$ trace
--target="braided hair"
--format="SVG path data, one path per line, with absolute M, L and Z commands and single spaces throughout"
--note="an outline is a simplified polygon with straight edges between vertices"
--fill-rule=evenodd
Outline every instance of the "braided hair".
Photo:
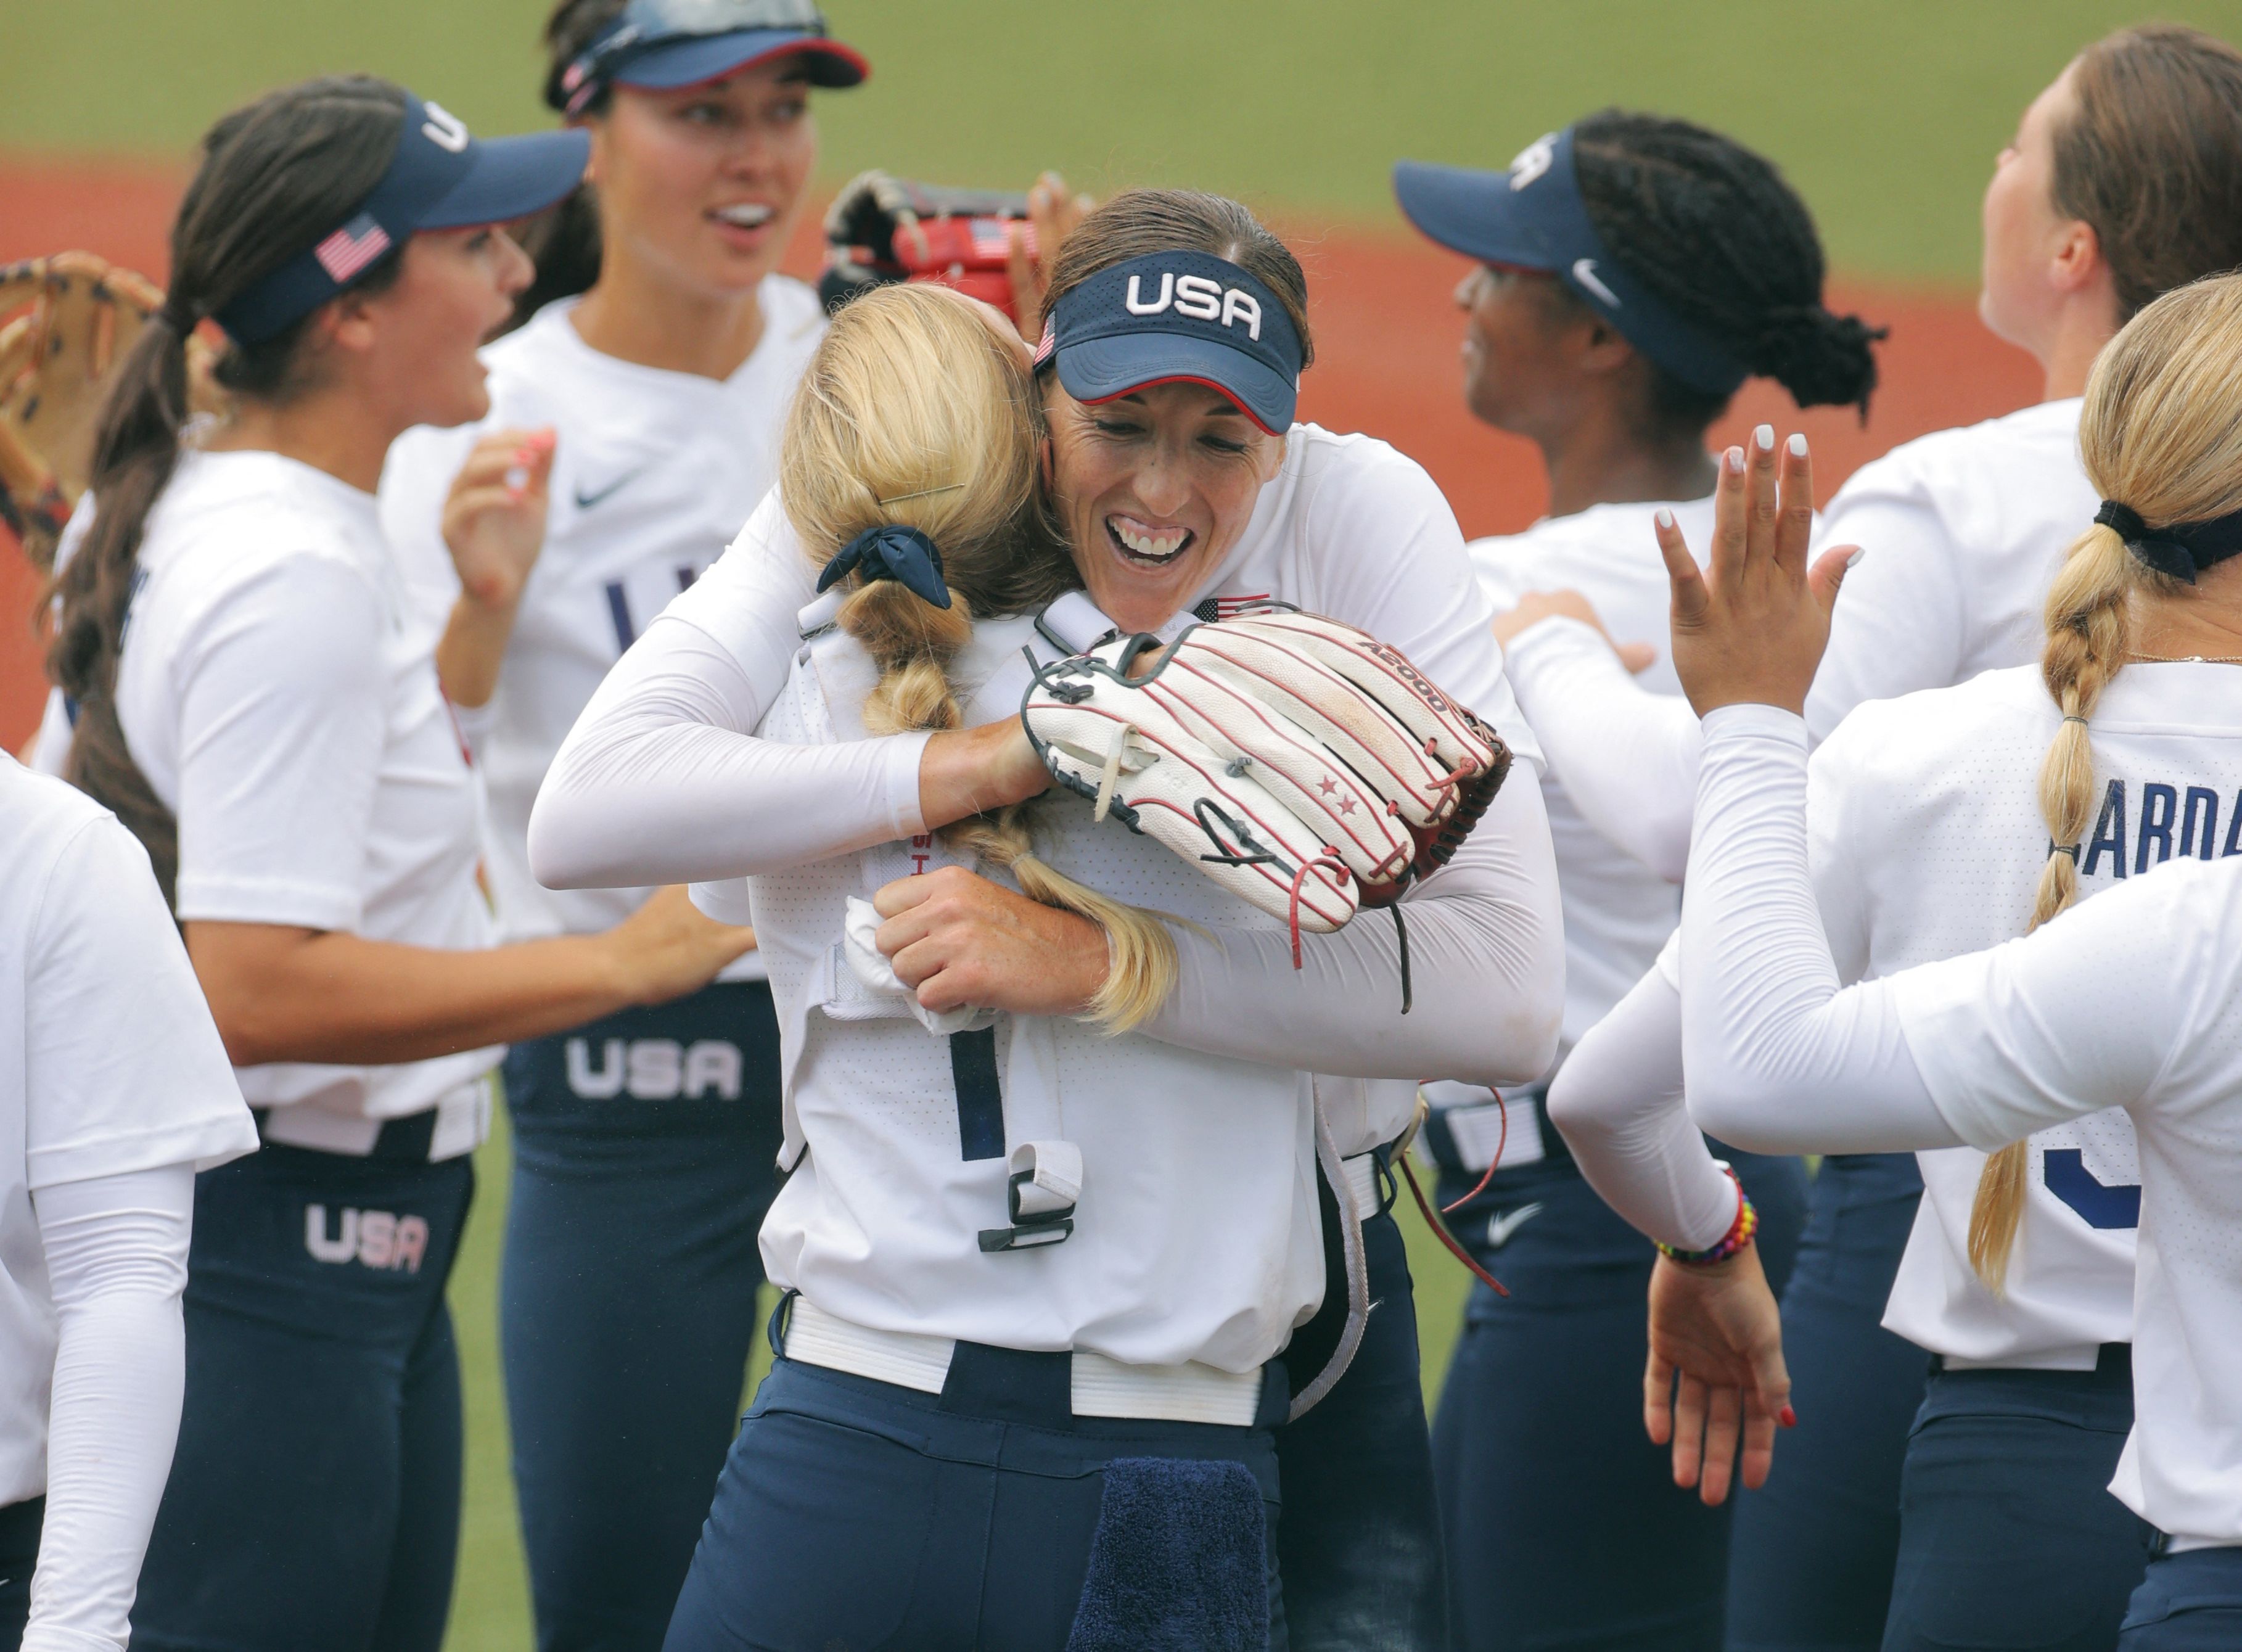
M 1853 405 L 1865 416 L 1878 373 L 1871 346 L 1887 332 L 1852 315 L 1836 315 L 1823 305 L 1825 257 L 1809 209 L 1769 160 L 1726 137 L 1686 121 L 1608 109 L 1581 119 L 1573 129 L 1577 175 L 1588 215 L 1614 259 L 1675 313 L 1721 343 L 1752 373 L 1776 379 L 1800 406 Z M 1725 409 L 1728 397 L 1692 388 L 1653 363 L 1653 415 L 1665 426 L 1700 432 Z

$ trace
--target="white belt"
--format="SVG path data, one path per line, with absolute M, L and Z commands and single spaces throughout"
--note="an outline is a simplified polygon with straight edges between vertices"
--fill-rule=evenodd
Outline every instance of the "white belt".
M 1375 1153 L 1373 1150 L 1343 1160 L 1342 1165 L 1356 1210 L 1362 1219 L 1367 1219 L 1379 1212 L 1381 1206 L 1381 1195 L 1376 1170 Z
M 1084 1349 L 1071 1353 L 1071 1411 L 1076 1416 L 1168 1420 L 1251 1427 L 1259 1412 L 1262 1373 L 1232 1373 L 1198 1362 L 1162 1366 L 1129 1365 Z M 873 1329 L 836 1318 L 798 1295 L 791 1302 L 783 1340 L 783 1357 L 933 1394 L 943 1391 L 956 1343 L 950 1338 Z
M 332 1112 L 308 1105 L 276 1106 L 265 1113 L 260 1134 L 265 1141 L 346 1156 L 364 1157 L 373 1153 L 386 1120 L 358 1115 Z M 488 1135 L 496 1078 L 495 1070 L 445 1093 L 433 1105 L 435 1117 L 428 1162 L 441 1162 L 473 1151 Z

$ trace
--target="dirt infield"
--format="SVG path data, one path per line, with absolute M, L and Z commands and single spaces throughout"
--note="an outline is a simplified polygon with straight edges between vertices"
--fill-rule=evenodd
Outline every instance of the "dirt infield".
M 1468 534 L 1514 531 L 1535 519 L 1546 501 L 1533 448 L 1472 423 L 1457 401 L 1459 324 L 1450 297 L 1465 262 L 1397 232 L 1294 223 L 1285 226 L 1310 271 L 1319 360 L 1303 382 L 1302 416 L 1336 429 L 1361 429 L 1392 441 L 1423 463 L 1446 490 Z M 1882 354 L 1884 384 L 1865 428 L 1844 410 L 1798 414 L 1780 390 L 1755 380 L 1715 432 L 1728 438 L 1762 419 L 1805 430 L 1816 446 L 1824 495 L 1861 463 L 1923 432 L 1978 420 L 2026 404 L 2039 387 L 2033 363 L 1984 332 L 1966 297 L 1839 283 L 1834 299 L 1893 330 Z M 182 179 L 176 171 L 142 165 L 0 161 L 0 261 L 72 247 L 84 248 L 163 279 L 166 227 Z M 36 724 L 41 689 L 30 616 L 36 588 L 30 569 L 12 553 L 0 556 L 0 742 L 16 750 Z M 807 215 L 789 266 L 815 267 L 814 215 Z

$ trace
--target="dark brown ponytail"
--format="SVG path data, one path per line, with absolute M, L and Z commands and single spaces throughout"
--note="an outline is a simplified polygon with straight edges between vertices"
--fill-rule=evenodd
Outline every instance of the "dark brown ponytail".
M 2242 265 L 2242 52 L 2225 42 L 2183 25 L 2155 24 L 2118 30 L 2083 51 L 2070 71 L 2076 107 L 2054 136 L 2051 192 L 2057 212 L 2092 226 L 2114 279 L 2122 324 L 2165 292 Z
M 218 121 L 204 139 L 202 162 L 183 199 L 171 232 L 171 284 L 164 307 L 123 363 L 97 422 L 89 494 L 94 513 L 90 529 L 51 588 L 60 607 L 47 668 L 73 707 L 74 730 L 67 778 L 117 814 L 147 849 L 168 900 L 175 901 L 178 824 L 131 756 L 114 699 L 126 616 L 139 577 L 137 557 L 148 516 L 175 471 L 187 407 L 186 337 L 254 282 L 339 225 L 379 182 L 395 144 L 405 108 L 403 91 L 384 80 L 352 77 L 319 79 L 272 93 Z M 230 346 L 217 363 L 216 379 L 238 399 L 280 402 L 305 388 L 311 369 L 298 347 L 317 312 L 252 346 Z M 379 291 L 396 279 L 402 249 L 389 252 L 352 285 L 359 293 Z
M 547 304 L 587 292 L 598 278 L 603 253 L 596 194 L 590 184 L 583 182 L 561 200 L 519 227 L 517 238 L 533 260 L 535 272 L 532 283 L 517 298 L 507 330 L 520 326 Z M 547 103 L 556 110 L 566 107 L 567 96 L 560 82 L 567 69 L 622 12 L 627 0 L 559 0 L 541 32 L 549 63 L 544 91 Z M 580 114 L 603 114 L 609 94 L 602 88 Z

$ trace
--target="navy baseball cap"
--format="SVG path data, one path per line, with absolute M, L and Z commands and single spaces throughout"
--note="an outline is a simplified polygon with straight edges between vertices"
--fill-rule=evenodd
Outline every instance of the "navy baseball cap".
M 607 84 L 621 84 L 655 90 L 671 90 L 710 82 L 780 54 L 798 53 L 811 84 L 833 89 L 857 85 L 869 76 L 869 64 L 860 53 L 828 37 L 828 25 L 815 0 L 631 0 L 621 15 L 547 86 L 547 103 L 570 115 L 581 112 Z
M 1288 311 L 1274 292 L 1242 267 L 1205 252 L 1178 250 L 1140 256 L 1103 269 L 1068 291 L 1054 306 L 1034 359 L 1038 368 L 1051 362 L 1067 393 L 1085 405 L 1107 401 L 1158 383 L 1196 382 L 1218 391 L 1268 433 L 1283 434 L 1293 421 L 1304 351 Z
M 1717 396 L 1734 393 L 1749 372 L 1721 343 L 1682 318 L 1609 256 L 1581 197 L 1572 127 L 1536 139 L 1501 173 L 1403 160 L 1393 168 L 1393 190 L 1402 211 L 1420 231 L 1446 247 L 1489 265 L 1551 273 L 1652 361 L 1692 388 Z
M 589 156 L 589 138 L 581 131 L 558 131 L 483 141 L 474 138 L 455 116 L 407 92 L 403 122 L 387 168 L 369 195 L 330 232 L 254 283 L 214 317 L 231 338 L 241 344 L 260 343 L 343 292 L 385 254 L 420 232 L 505 222 L 539 212 L 567 194 L 581 180 Z

